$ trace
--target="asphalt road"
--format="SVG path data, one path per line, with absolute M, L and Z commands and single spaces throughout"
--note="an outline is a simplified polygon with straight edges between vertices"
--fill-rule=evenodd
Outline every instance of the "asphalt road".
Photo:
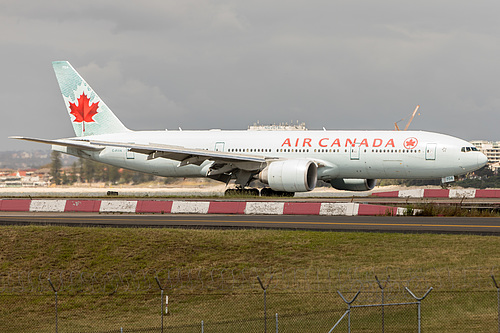
M 154 215 L 130 214 L 91 214 L 69 213 L 23 213 L 4 212 L 0 213 L 0 225 L 48 225 L 115 227 L 176 227 L 199 228 L 263 228 L 303 230 L 338 231 L 400 232 L 407 233 L 456 233 L 471 234 L 500 235 L 500 218 L 427 217 L 381 216 L 361 216 L 347 217 L 343 216 L 287 215 L 270 216 L 246 215 L 186 215 L 158 214 Z

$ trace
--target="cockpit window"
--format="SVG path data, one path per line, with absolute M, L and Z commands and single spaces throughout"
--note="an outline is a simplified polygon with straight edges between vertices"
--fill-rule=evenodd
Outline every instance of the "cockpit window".
M 463 152 L 478 151 L 477 147 L 473 146 L 471 147 L 462 147 L 461 150 Z

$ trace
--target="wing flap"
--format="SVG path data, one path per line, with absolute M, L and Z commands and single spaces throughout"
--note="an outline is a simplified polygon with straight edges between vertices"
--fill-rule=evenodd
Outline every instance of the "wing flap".
M 127 148 L 134 152 L 145 154 L 147 154 L 149 159 L 159 158 L 160 157 L 176 160 L 181 162 L 186 160 L 186 164 L 196 164 L 194 163 L 188 163 L 187 159 L 202 161 L 207 160 L 213 160 L 223 162 L 251 162 L 260 164 L 266 162 L 266 158 L 261 156 L 248 155 L 198 149 L 189 148 L 152 143 L 148 144 L 140 144 L 115 142 L 99 141 L 91 140 L 90 143 L 101 146 L 114 146 Z

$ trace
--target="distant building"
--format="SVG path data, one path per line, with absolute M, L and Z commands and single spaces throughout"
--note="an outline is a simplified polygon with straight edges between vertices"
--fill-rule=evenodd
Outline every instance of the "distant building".
M 49 186 L 49 173 L 48 169 L 42 169 L 38 170 L 34 169 L 22 170 L 14 171 L 7 169 L 2 169 L 0 172 L 0 187 L 24 187 Z
M 305 123 L 290 124 L 286 123 L 275 124 L 263 125 L 258 123 L 260 122 L 258 122 L 248 127 L 248 130 L 257 131 L 277 131 L 298 130 L 307 130 Z

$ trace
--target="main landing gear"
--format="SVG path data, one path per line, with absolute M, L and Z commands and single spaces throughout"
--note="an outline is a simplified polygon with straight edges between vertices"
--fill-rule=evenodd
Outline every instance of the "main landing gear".
M 226 196 L 259 196 L 259 190 L 255 188 L 246 188 L 248 189 L 240 188 L 235 188 L 231 189 L 227 189 L 224 194 Z
M 277 191 L 273 190 L 270 188 L 262 188 L 260 194 L 261 192 L 261 196 L 272 197 L 293 197 L 295 193 L 293 192 Z
M 259 192 L 259 189 L 255 188 L 233 188 L 225 190 L 225 196 L 254 196 L 259 197 L 257 196 L 266 197 L 293 197 L 295 193 L 294 192 L 276 191 L 269 188 L 262 188 Z

